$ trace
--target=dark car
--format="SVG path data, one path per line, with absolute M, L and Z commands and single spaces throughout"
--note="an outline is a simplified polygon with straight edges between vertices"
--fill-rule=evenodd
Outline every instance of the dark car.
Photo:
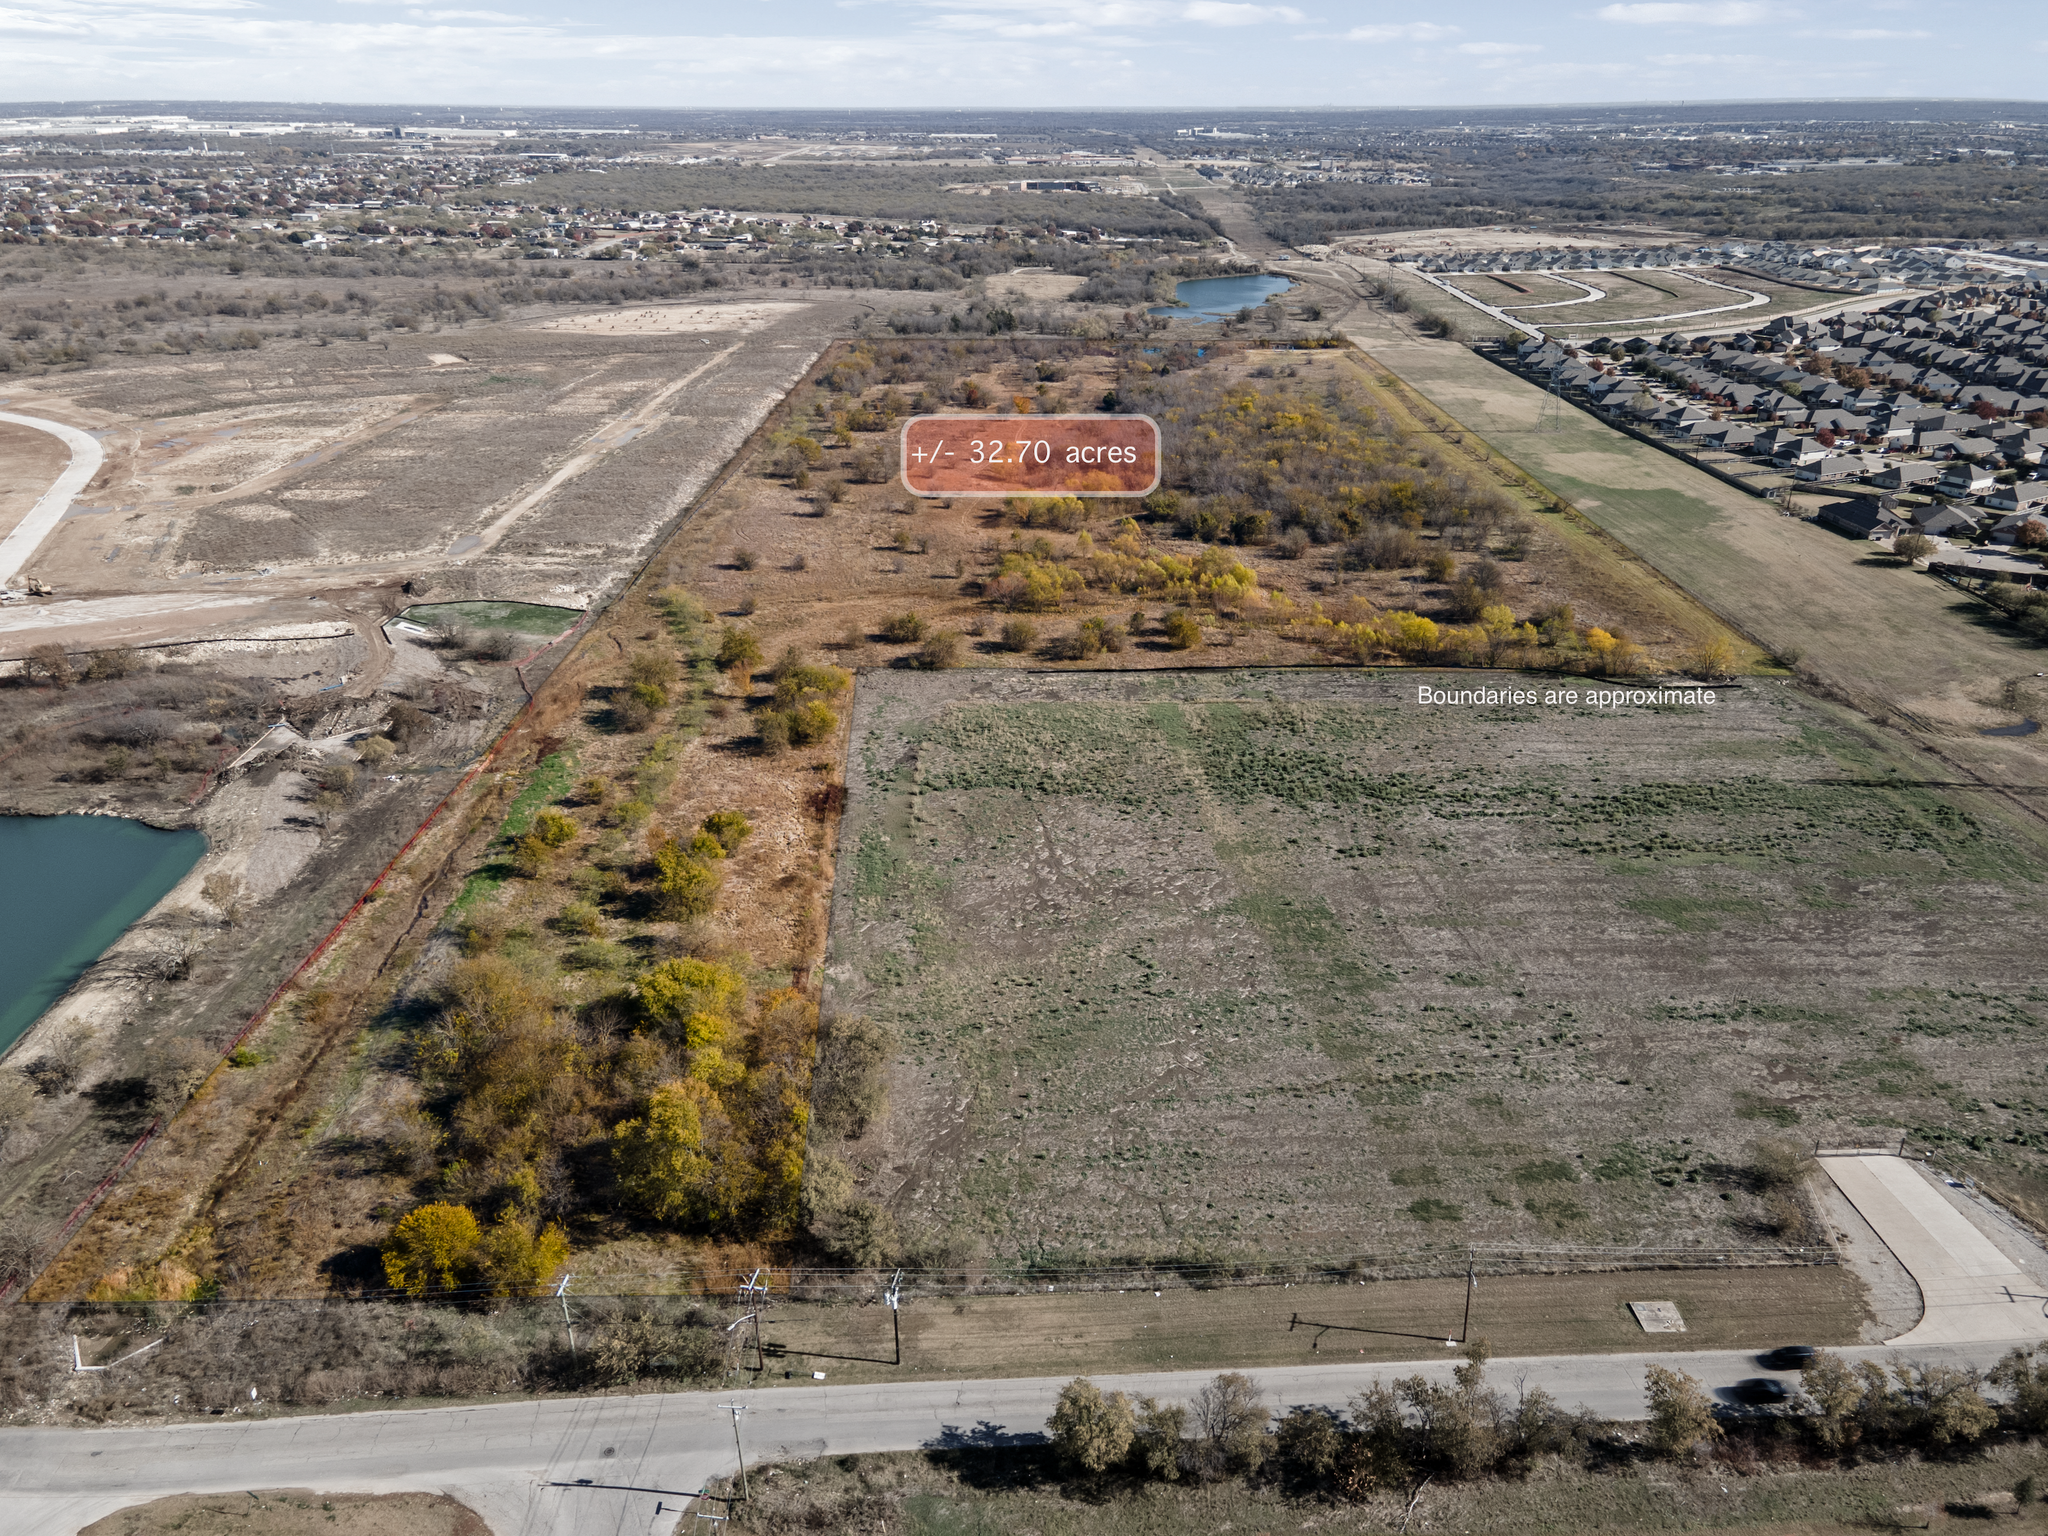
M 1793 1389 L 1785 1383 L 1774 1378 L 1763 1377 L 1739 1381 L 1731 1390 L 1732 1395 L 1742 1403 L 1756 1405 L 1768 1405 L 1788 1403 L 1793 1395 Z
M 1818 1352 L 1815 1347 L 1807 1345 L 1787 1345 L 1772 1350 L 1759 1357 L 1759 1363 L 1771 1370 L 1805 1370 L 1815 1359 Z

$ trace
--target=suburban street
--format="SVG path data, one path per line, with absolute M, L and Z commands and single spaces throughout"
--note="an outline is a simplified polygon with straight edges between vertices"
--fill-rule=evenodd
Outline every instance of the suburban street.
M 9 1430 L 0 1435 L 0 1526 L 14 1536 L 65 1536 L 116 1510 L 173 1493 L 297 1487 L 322 1492 L 442 1491 L 477 1510 L 498 1536 L 561 1536 L 665 1531 L 705 1477 L 735 1470 L 730 1404 L 742 1405 L 742 1439 L 750 1465 L 794 1458 L 1005 1442 L 1041 1434 L 1064 1379 L 1034 1378 L 960 1383 L 910 1382 L 872 1387 L 809 1387 L 537 1401 L 407 1412 L 293 1417 L 265 1421 L 150 1428 Z M 1496 1360 L 1489 1367 L 1490 1380 L 1509 1392 L 1539 1386 L 1563 1403 L 1622 1419 L 1642 1416 L 1644 1366 L 1654 1362 L 1682 1369 L 1718 1388 L 1764 1373 L 1748 1353 L 1656 1353 Z M 1447 1381 L 1455 1360 L 1447 1350 L 1441 1358 L 1392 1364 L 1319 1366 L 1250 1371 L 1277 1413 L 1296 1405 L 1343 1406 L 1370 1382 L 1418 1374 Z M 2038 1342 L 2038 1328 L 2014 1340 L 1935 1346 L 1903 1355 L 1883 1345 L 1843 1350 L 1847 1358 L 1990 1366 L 2015 1342 Z M 1207 1370 L 1099 1378 L 1103 1388 L 1184 1402 L 1215 1374 Z
M 14 1536 L 66 1536 L 108 1513 L 169 1494 L 302 1487 L 318 1492 L 443 1492 L 478 1510 L 497 1536 L 666 1531 L 705 1478 L 736 1469 L 732 1407 L 740 1407 L 740 1438 L 750 1464 L 829 1455 L 1015 1442 L 1041 1435 L 1064 1377 L 839 1386 L 796 1386 L 619 1397 L 569 1398 L 427 1410 L 291 1417 L 178 1426 L 0 1430 L 0 1527 Z M 1989 1368 L 2015 1344 L 2038 1344 L 2047 1333 L 2041 1251 L 2001 1215 L 1911 1160 L 1885 1156 L 1825 1157 L 1823 1167 L 1919 1283 L 1925 1308 L 1919 1325 L 1890 1343 L 1841 1350 L 1847 1358 Z M 1490 1363 L 1490 1380 L 1510 1394 L 1539 1386 L 1563 1404 L 1625 1421 L 1643 1415 L 1643 1367 L 1665 1363 L 1720 1390 L 1765 1372 L 1748 1352 L 1675 1350 L 1624 1354 L 1505 1358 Z M 1457 1358 L 1449 1348 L 1434 1358 L 1392 1363 L 1305 1366 L 1249 1370 L 1277 1414 L 1299 1404 L 1341 1408 L 1370 1382 L 1418 1375 L 1447 1381 Z M 1214 1369 L 1098 1377 L 1104 1389 L 1185 1402 L 1213 1377 Z

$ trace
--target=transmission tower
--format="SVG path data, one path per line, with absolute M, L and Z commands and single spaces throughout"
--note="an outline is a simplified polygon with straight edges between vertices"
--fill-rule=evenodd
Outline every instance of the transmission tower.
M 1540 433 L 1562 433 L 1565 422 L 1562 389 L 1563 358 L 1559 357 L 1552 364 L 1546 394 L 1539 412 L 1535 430 Z

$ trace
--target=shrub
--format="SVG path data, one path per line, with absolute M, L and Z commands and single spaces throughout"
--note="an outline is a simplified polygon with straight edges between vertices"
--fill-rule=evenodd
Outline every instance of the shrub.
M 745 980 L 739 973 L 726 965 L 694 958 L 681 958 L 658 965 L 639 978 L 641 1008 L 653 1022 L 673 1032 L 699 1013 L 727 1021 L 733 1019 L 745 998 Z
M 1419 563 L 1419 547 L 1415 535 L 1407 529 L 1398 527 L 1374 526 L 1344 546 L 1340 559 L 1343 568 L 1351 570 L 1376 569 L 1403 569 Z M 1308 542 L 1304 533 L 1301 544 Z
M 577 822 L 565 813 L 552 807 L 547 807 L 538 812 L 532 824 L 532 833 L 550 848 L 561 848 L 574 841 L 580 832 Z
M 1047 1426 L 1054 1449 L 1064 1463 L 1078 1471 L 1098 1475 L 1119 1464 L 1129 1455 L 1137 1431 L 1130 1401 L 1120 1392 L 1105 1395 L 1088 1378 L 1076 1378 L 1063 1389 Z
M 1269 1415 L 1258 1387 L 1248 1376 L 1235 1372 L 1220 1374 L 1197 1393 L 1190 1408 L 1203 1466 L 1214 1475 L 1254 1471 L 1262 1464 L 1266 1453 L 1266 1427 Z
M 434 727 L 433 717 L 413 704 L 400 699 L 391 705 L 383 732 L 402 750 L 409 749 L 412 744 L 431 733 Z
M 1724 638 L 1716 636 L 1708 639 L 1693 651 L 1688 659 L 1688 669 L 1701 679 L 1715 680 L 1725 678 L 1732 674 L 1736 664 L 1734 647 Z
M 727 1362 L 723 1335 L 705 1327 L 675 1327 L 650 1318 L 638 1318 L 609 1326 L 590 1355 L 590 1374 L 596 1383 L 607 1386 L 629 1386 L 644 1379 L 704 1380 L 719 1375 Z
M 1448 583 L 1457 571 L 1457 560 L 1447 552 L 1439 550 L 1430 554 L 1423 562 L 1423 570 L 1430 581 L 1441 583 Z
M 941 630 L 930 634 L 913 657 L 913 666 L 923 670 L 942 670 L 957 667 L 962 659 L 962 637 L 957 631 Z
M 395 755 L 397 748 L 391 740 L 381 736 L 371 736 L 362 742 L 358 749 L 358 760 L 364 765 L 373 769 L 379 767 Z
M 885 618 L 880 627 L 880 635 L 887 643 L 904 644 L 920 642 L 926 637 L 927 629 L 926 622 L 914 612 L 907 612 Z
M 566 969 L 583 971 L 616 972 L 626 970 L 634 960 L 633 952 L 620 945 L 601 941 L 594 941 L 574 945 L 564 954 L 562 963 Z
M 712 865 L 693 855 L 682 845 L 670 838 L 656 849 L 655 908 L 660 916 L 669 920 L 679 920 L 707 916 L 713 909 L 722 877 Z
M 1014 618 L 1005 623 L 1002 629 L 999 642 L 1002 649 L 1012 653 L 1028 653 L 1037 642 L 1038 633 L 1036 627 L 1028 619 Z
M 45 643 L 31 648 L 23 666 L 23 675 L 32 682 L 41 681 L 60 691 L 70 688 L 76 680 L 76 673 L 67 655 L 61 646 L 54 643 Z
M 895 1034 L 888 1026 L 861 1016 L 843 1015 L 823 1019 L 818 1030 L 816 1063 L 813 1071 L 812 1110 L 819 1138 L 857 1139 L 885 1112 L 887 1089 L 885 1070 L 898 1045 Z
M 1162 629 L 1166 637 L 1169 648 L 1175 650 L 1187 650 L 1199 647 L 1203 642 L 1200 624 L 1191 613 L 1184 609 L 1171 612 L 1162 620 Z
M 383 1247 L 382 1264 L 390 1286 L 416 1298 L 432 1292 L 455 1288 L 482 1236 L 474 1215 L 463 1205 L 436 1203 L 419 1207 L 401 1219 Z
M 475 1252 L 476 1266 L 491 1295 L 502 1297 L 534 1294 L 553 1278 L 567 1260 L 570 1244 L 562 1227 L 552 1223 L 540 1229 L 507 1213 L 484 1235 Z
M 702 829 L 718 842 L 721 847 L 729 856 L 754 829 L 746 817 L 737 811 L 717 811 L 705 818 Z
M 1929 558 L 1935 552 L 1935 545 L 1929 537 L 1916 533 L 1898 535 L 1893 541 L 1892 552 L 1894 556 L 1909 563 Z
M 759 732 L 760 745 L 764 755 L 775 756 L 787 751 L 791 743 L 788 718 L 782 713 L 771 711 L 761 717 Z
M 1653 1364 L 1646 1367 L 1646 1390 L 1649 1410 L 1650 1442 L 1666 1455 L 1680 1455 L 1701 1442 L 1719 1439 L 1723 1431 L 1714 1416 L 1712 1400 L 1700 1382 L 1689 1374 Z
M 584 937 L 595 937 L 602 933 L 602 921 L 597 908 L 589 902 L 573 901 L 565 905 L 553 921 L 553 926 L 562 934 Z
M 715 659 L 718 669 L 730 675 L 743 672 L 748 675 L 762 663 L 763 656 L 758 640 L 751 631 L 736 627 L 724 630 Z M 736 683 L 744 680 L 741 676 L 735 676 Z
M 679 670 L 673 658 L 659 653 L 640 651 L 630 656 L 627 666 L 627 676 L 630 683 L 646 683 L 664 687 L 673 684 L 679 675 Z
M 755 552 L 750 549 L 742 548 L 732 551 L 731 564 L 734 568 L 743 572 L 750 572 L 756 569 L 758 558 Z
M 785 715 L 787 738 L 792 745 L 805 746 L 826 739 L 835 731 L 839 722 L 836 713 L 821 700 L 813 699 L 800 704 Z
M 119 646 L 88 653 L 83 673 L 86 681 L 119 680 L 140 669 L 143 664 L 140 652 L 128 646 Z

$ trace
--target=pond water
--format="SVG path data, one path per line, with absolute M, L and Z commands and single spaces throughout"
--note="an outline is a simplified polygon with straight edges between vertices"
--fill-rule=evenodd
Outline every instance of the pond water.
M 176 885 L 204 853 L 206 840 L 198 831 L 163 831 L 135 821 L 106 817 L 69 815 L 41 817 L 0 817 L 0 1011 L 0 1052 L 10 1047 L 123 932 Z
M 1256 309 L 1269 295 L 1284 292 L 1293 286 L 1291 279 L 1267 274 L 1182 280 L 1176 285 L 1177 305 L 1151 307 L 1149 314 L 1213 320 L 1230 316 L 1247 307 Z

